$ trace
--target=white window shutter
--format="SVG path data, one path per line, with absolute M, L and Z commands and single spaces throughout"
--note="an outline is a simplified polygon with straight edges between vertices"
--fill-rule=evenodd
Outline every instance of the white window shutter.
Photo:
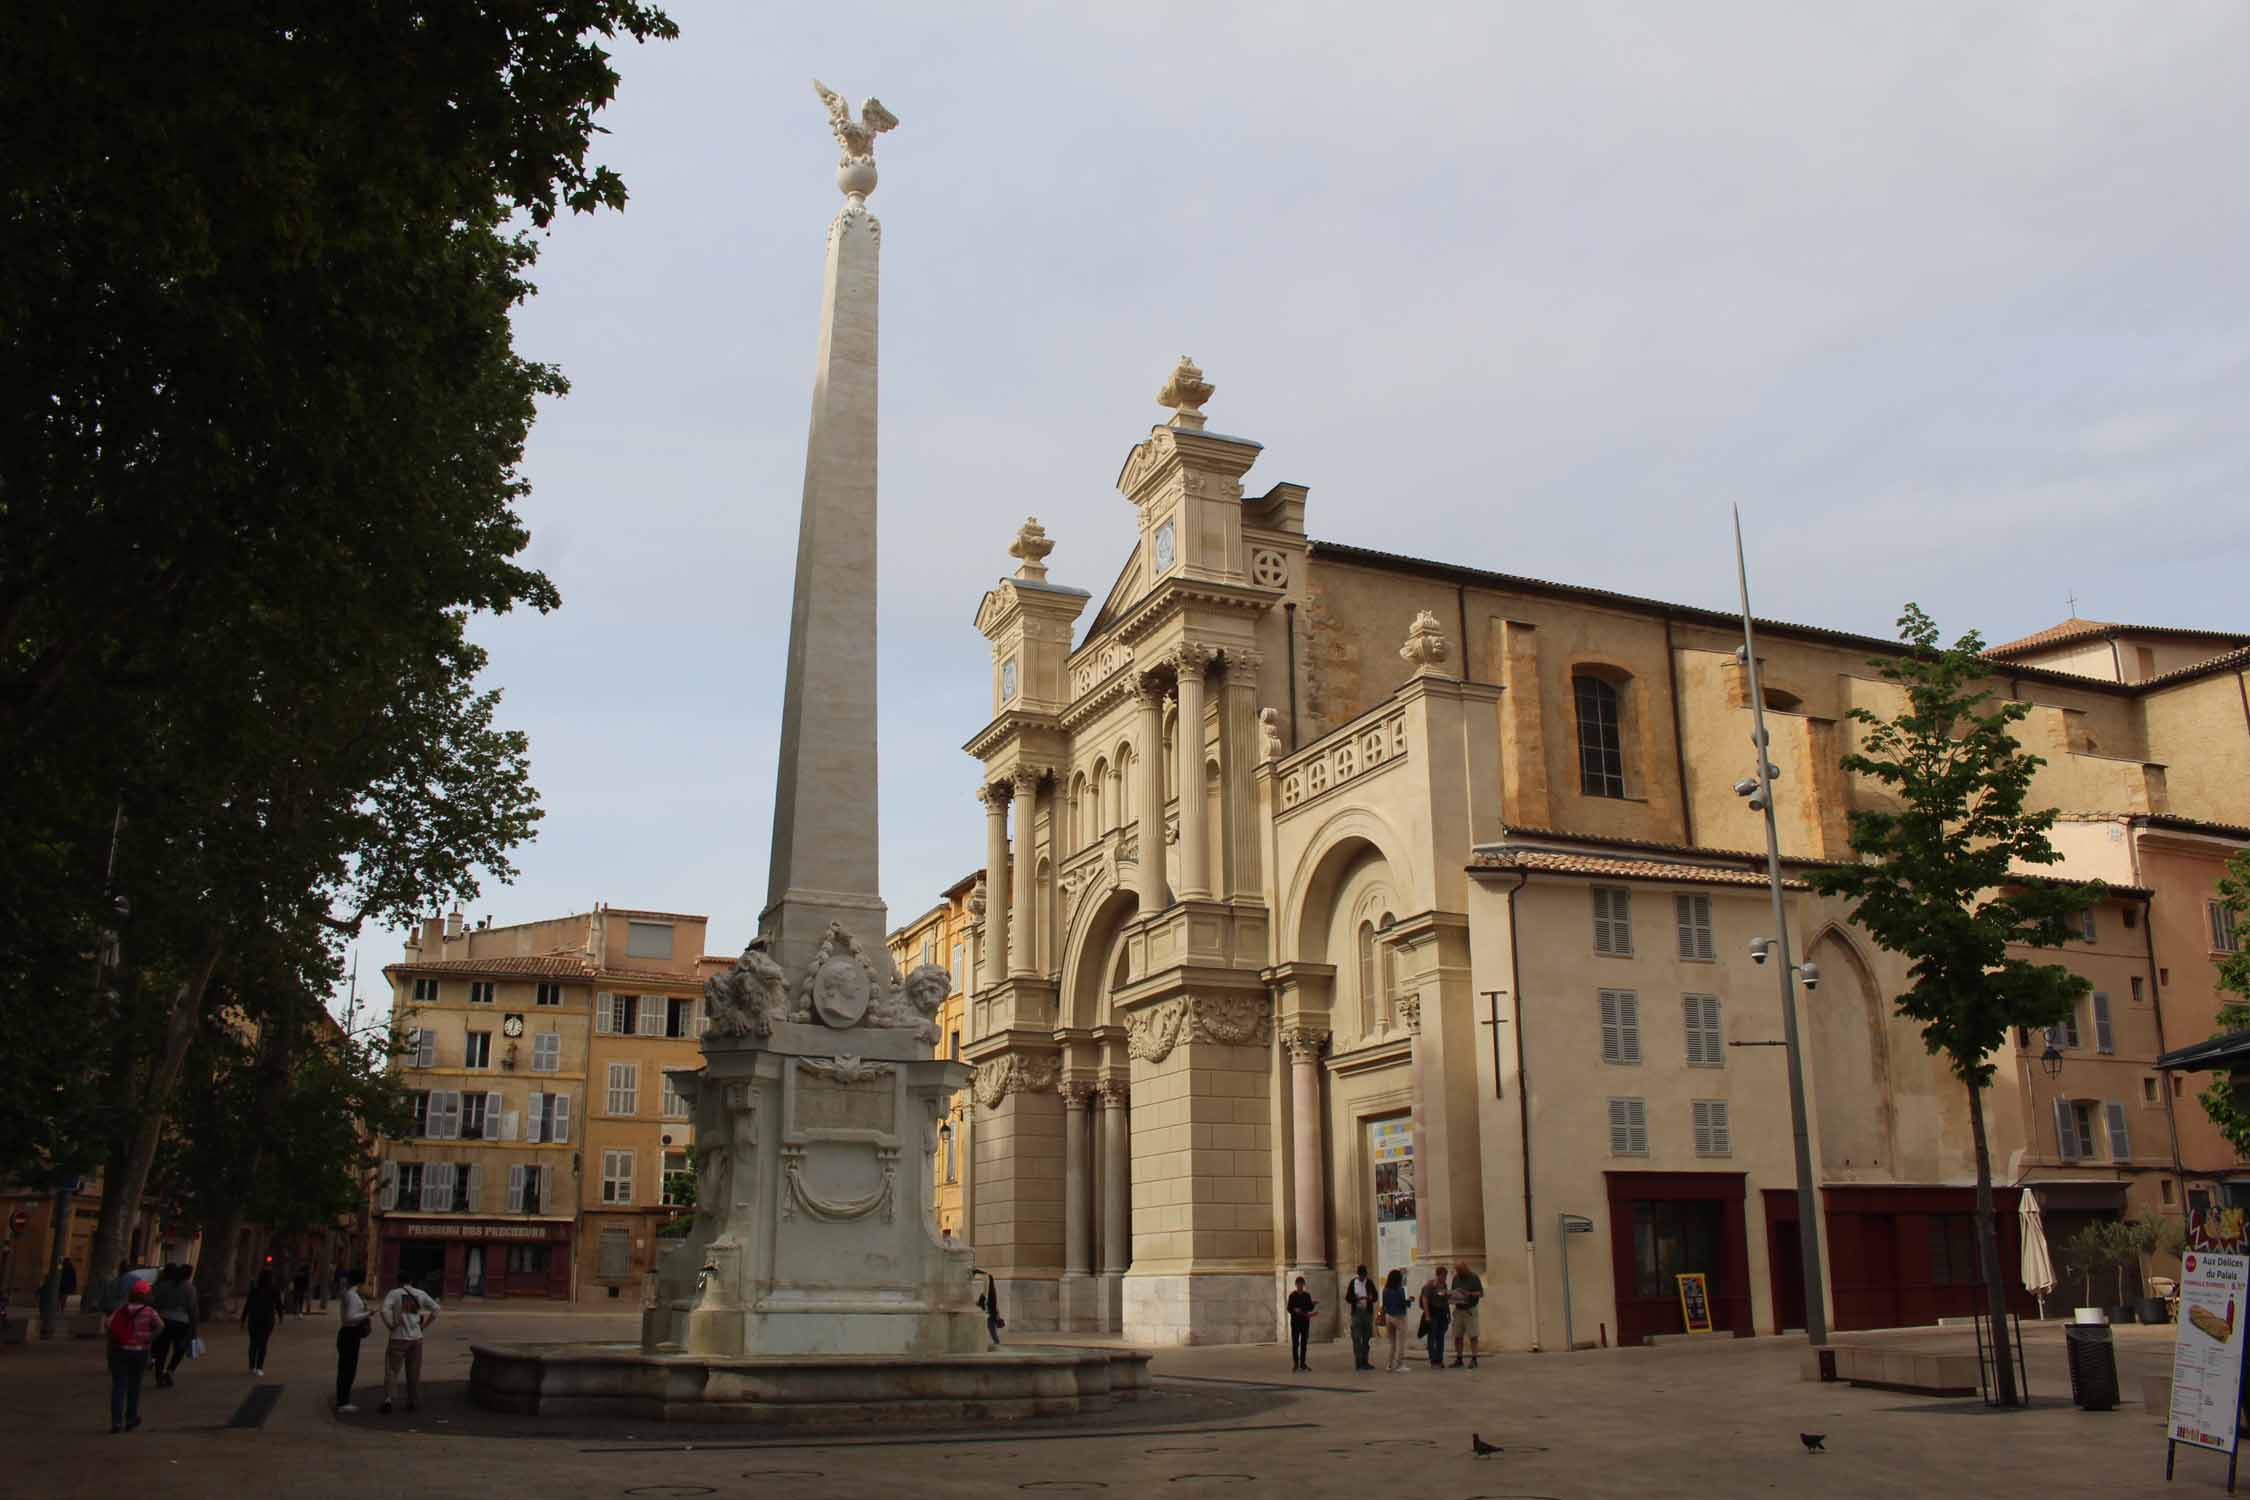
M 1692 1106 L 1692 1121 L 1695 1152 L 1700 1155 L 1710 1155 L 1712 1150 L 1709 1113 L 1710 1107 L 1706 1101 L 1693 1101 Z
M 483 1137 L 488 1140 L 500 1140 L 504 1111 L 503 1095 L 497 1091 L 489 1091 L 486 1095 Z
M 499 1118 L 499 1122 L 497 1139 L 511 1142 L 517 1139 L 522 1116 L 516 1111 L 503 1111 Z
M 2106 1054 L 2114 1052 L 2114 1047 L 2109 995 L 2098 991 L 2092 995 L 2092 1011 L 2097 1051 Z
M 510 1213 L 521 1213 L 523 1209 L 526 1166 L 520 1164 L 509 1166 L 508 1173 L 506 1211 Z
M 422 1212 L 436 1212 L 441 1206 L 449 1208 L 452 1168 L 448 1163 L 428 1162 L 422 1167 L 419 1201 L 416 1206 Z
M 1599 990 L 1600 1022 L 1602 1035 L 1601 1048 L 1602 1060 L 1606 1062 L 1622 1062 L 1622 1045 L 1617 991 Z
M 1591 901 L 1595 951 L 1599 953 L 1611 953 L 1615 951 L 1612 925 L 1609 914 L 1608 892 L 1606 888 L 1594 887 L 1591 891 Z
M 595 1000 L 595 1031 L 599 1034 L 610 1034 L 612 1030 L 612 996 L 606 992 L 596 994 Z
M 545 1094 L 535 1092 L 528 1097 L 524 1125 L 524 1140 L 529 1143 L 540 1143 L 543 1138 L 542 1130 Z
M 690 1034 L 700 1038 L 707 1033 L 709 1022 L 705 1004 L 701 999 L 692 1004 L 691 1013 L 694 1019 Z
M 1686 1062 L 1690 1065 L 1701 1065 L 1705 1060 L 1704 1052 L 1701 1002 L 1696 996 L 1684 997 L 1682 1004 L 1684 1033 L 1686 1041 Z
M 450 1090 L 446 1096 L 446 1139 L 459 1139 L 461 1135 L 463 1112 L 463 1092 L 459 1090 Z
M 664 1036 L 667 1030 L 669 1003 L 665 996 L 644 996 L 638 1018 L 638 1034 L 644 1036 Z
M 2120 1162 L 2130 1161 L 2131 1153 L 2127 1116 L 2124 1103 L 2110 1100 L 2105 1106 L 2109 1139 L 2110 1155 L 2113 1161 Z
M 378 1205 L 384 1211 L 394 1210 L 396 1206 L 398 1173 L 396 1163 L 388 1160 L 380 1163 Z
M 1629 991 L 1618 993 L 1618 1005 L 1621 1061 L 1638 1064 L 1642 1060 L 1640 1044 L 1637 995 Z
M 1610 891 L 1612 937 L 1614 945 L 1613 951 L 1618 954 L 1629 956 L 1633 953 L 1633 945 L 1631 924 L 1630 891 L 1621 888 Z
M 2078 1160 L 2082 1152 L 2076 1139 L 2075 1117 L 2069 1101 L 2065 1099 L 2056 1099 L 2053 1104 L 2059 1157 L 2067 1161 Z
M 479 1211 L 481 1203 L 481 1165 L 472 1163 L 464 1169 L 467 1175 L 467 1193 L 466 1200 L 467 1210 L 472 1213 Z
M 1628 1111 L 1630 1147 L 1633 1153 L 1646 1155 L 1648 1148 L 1645 1100 L 1637 1099 L 1628 1100 Z
M 1630 1149 L 1630 1134 L 1628 1100 L 1612 1097 L 1608 1102 L 1609 1109 L 1610 1147 L 1612 1154 L 1628 1154 Z
M 553 1130 L 551 1138 L 555 1143 L 568 1143 L 570 1139 L 570 1119 L 571 1107 L 570 1095 L 557 1093 L 554 1097 Z

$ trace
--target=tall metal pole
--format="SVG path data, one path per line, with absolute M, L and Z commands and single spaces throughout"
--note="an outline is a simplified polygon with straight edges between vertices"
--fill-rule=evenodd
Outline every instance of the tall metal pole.
M 1753 709 L 1756 774 L 1766 836 L 1767 866 L 1775 927 L 1796 1174 L 1806 1331 L 1809 1344 L 1816 1347 L 1827 1342 L 1824 1286 L 1820 1260 L 1820 1233 L 1804 1091 L 1802 1050 L 1796 1014 L 1794 972 L 1789 941 L 1766 729 L 1738 506 L 1734 509 L 1734 527 L 1748 689 Z

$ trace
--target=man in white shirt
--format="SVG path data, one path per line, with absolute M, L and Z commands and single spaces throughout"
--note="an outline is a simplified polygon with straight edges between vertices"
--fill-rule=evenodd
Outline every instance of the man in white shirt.
M 1350 1333 L 1354 1350 L 1354 1371 L 1368 1371 L 1373 1369 L 1371 1355 L 1374 1313 L 1379 1293 L 1375 1281 L 1370 1277 L 1366 1266 L 1361 1265 L 1347 1286 L 1345 1296 L 1350 1318 Z
M 361 1349 L 370 1331 L 371 1316 L 359 1288 L 365 1283 L 365 1272 L 356 1268 L 338 1275 L 344 1285 L 339 1294 L 338 1365 L 334 1408 L 341 1414 L 354 1414 L 360 1409 L 351 1401 Z
M 384 1398 L 379 1411 L 391 1413 L 398 1383 L 404 1375 L 407 1411 L 416 1411 L 424 1335 L 440 1314 L 438 1304 L 407 1279 L 384 1297 L 379 1314 L 389 1332 L 385 1351 Z

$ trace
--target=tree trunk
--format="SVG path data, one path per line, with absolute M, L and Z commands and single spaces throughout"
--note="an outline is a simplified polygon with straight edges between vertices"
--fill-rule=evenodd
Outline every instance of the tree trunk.
M 139 1101 L 137 1121 L 105 1174 L 102 1210 L 88 1260 L 107 1269 L 122 1257 L 138 1213 L 159 1144 L 171 1094 L 179 1078 L 202 1011 L 202 1002 L 222 952 L 223 937 L 215 932 L 208 936 L 203 954 L 176 989 L 163 1024 L 162 1045 Z
M 1977 1172 L 1976 1199 L 1976 1222 L 1980 1262 L 1987 1298 L 1986 1316 L 1990 1325 L 1988 1344 L 1995 1358 L 1995 1386 L 2000 1407 L 2011 1408 L 2019 1405 L 1998 1242 L 1990 1156 L 1981 1101 L 1982 1087 L 1974 1082 L 1967 1084 Z
M 297 1019 L 292 1011 L 267 1016 L 260 1037 L 258 1066 L 259 1080 L 246 1154 L 238 1180 L 254 1194 L 270 1137 L 269 1123 L 277 1118 L 288 1096 L 291 1043 Z M 235 1244 L 246 1215 L 245 1203 L 238 1197 L 224 1205 L 206 1231 L 206 1250 L 197 1271 L 198 1296 L 205 1308 L 220 1308 L 235 1291 L 239 1257 Z M 214 1256 L 210 1251 L 213 1227 L 217 1229 L 223 1253 Z M 253 1267 L 262 1264 L 254 1251 Z M 268 1224 L 266 1230 L 286 1227 Z

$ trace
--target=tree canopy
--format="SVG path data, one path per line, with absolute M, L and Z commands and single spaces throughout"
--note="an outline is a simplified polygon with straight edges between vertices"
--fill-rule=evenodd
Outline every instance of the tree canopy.
M 2223 1003 L 2216 1016 L 2217 1036 L 2250 1028 L 2250 949 L 2238 945 L 2218 958 L 2216 984 L 2221 993 L 2234 997 Z M 2236 1151 L 2250 1156 L 2250 1099 L 2243 1098 L 2223 1074 L 2198 1096 L 2207 1115 Z M 2250 932 L 2250 850 L 2238 851 L 2230 860 L 2216 890 L 2221 909 L 2231 915 L 2237 932 Z
M 110 0 L 25 0 L 0 19 L 7 153 L 0 153 L 0 655 L 1 861 L 0 1040 L 31 1076 L 57 1081 L 0 1104 L 0 1169 L 31 1176 L 102 1167 L 104 1259 L 154 1163 L 168 1101 L 208 1016 L 208 983 L 245 955 L 302 1000 L 337 974 L 338 944 L 371 919 L 395 925 L 509 875 L 539 816 L 523 736 L 502 727 L 467 625 L 477 613 L 557 607 L 555 585 L 526 563 L 522 455 L 538 399 L 567 389 L 559 370 L 518 355 L 511 330 L 542 235 L 562 213 L 624 206 L 625 186 L 589 149 L 619 80 L 606 45 L 674 36 L 664 12 L 638 0 L 254 0 L 246 5 L 153 7 Z

